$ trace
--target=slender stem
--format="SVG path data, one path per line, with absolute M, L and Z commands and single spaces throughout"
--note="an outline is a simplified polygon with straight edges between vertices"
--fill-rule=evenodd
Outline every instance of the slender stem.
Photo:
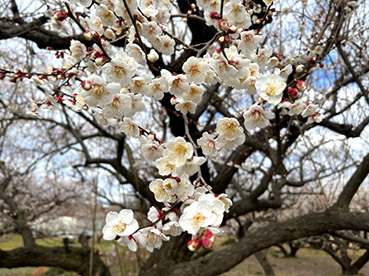
M 126 1 L 127 0 L 123 0 L 124 5 L 126 9 L 132 23 L 135 29 L 138 39 L 140 43 L 140 45 L 142 49 L 145 53 L 146 54 L 147 54 L 146 50 L 144 46 L 144 44 L 142 40 L 137 26 L 136 21 L 133 17 L 133 16 Z

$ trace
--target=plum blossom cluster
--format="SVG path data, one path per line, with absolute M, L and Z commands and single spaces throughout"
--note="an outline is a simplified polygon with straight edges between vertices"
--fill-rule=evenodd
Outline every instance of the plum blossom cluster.
M 268 17 L 258 18 L 261 8 L 246 1 L 236 0 L 223 1 L 217 0 L 208 1 L 200 0 L 190 8 L 203 10 L 206 24 L 216 27 L 217 33 L 213 43 L 205 46 L 184 62 L 178 73 L 159 68 L 159 63 L 165 63 L 167 57 L 186 47 L 186 43 L 177 39 L 170 33 L 169 20 L 175 8 L 170 0 L 148 1 L 124 0 L 103 0 L 99 1 L 71 1 L 68 11 L 59 12 L 54 14 L 54 25 L 59 28 L 68 17 L 77 21 L 83 30 L 85 39 L 92 41 L 94 46 L 87 47 L 80 41 L 72 40 L 69 50 L 56 58 L 64 57 L 61 72 L 51 69 L 46 77 L 32 76 L 33 80 L 39 85 L 50 86 L 51 96 L 45 101 L 49 106 L 61 103 L 75 111 L 90 110 L 101 125 L 118 127 L 125 135 L 139 141 L 143 158 L 155 166 L 160 177 L 150 181 L 149 188 L 156 200 L 165 207 L 158 209 L 152 206 L 146 216 L 151 226 L 140 226 L 131 210 L 125 209 L 119 212 L 108 212 L 103 232 L 104 239 L 114 240 L 134 251 L 139 247 L 152 251 L 160 246 L 172 236 L 177 236 L 184 232 L 191 234 L 192 238 L 188 245 L 192 251 L 201 247 L 210 248 L 214 242 L 214 237 L 222 232 L 219 228 L 225 214 L 233 204 L 226 194 L 215 195 L 201 177 L 201 167 L 209 158 L 216 157 L 221 150 L 231 150 L 243 144 L 246 139 L 245 131 L 257 131 L 271 125 L 277 109 L 282 116 L 298 116 L 310 123 L 319 123 L 321 119 L 318 112 L 318 106 L 303 100 L 306 83 L 299 80 L 287 85 L 287 80 L 292 73 L 304 70 L 301 65 L 288 63 L 267 47 L 261 47 L 262 36 L 258 30 L 250 29 L 253 24 L 260 24 Z M 252 103 L 236 116 L 219 118 L 211 130 L 203 132 L 201 137 L 195 142 L 189 137 L 175 137 L 165 141 L 158 141 L 155 136 L 144 130 L 137 121 L 137 114 L 146 110 L 145 99 L 159 101 L 168 96 L 178 116 L 189 116 L 196 113 L 198 106 L 206 102 L 207 87 L 215 84 L 241 91 L 252 99 Z M 61 85 L 66 90 L 70 80 L 80 81 L 80 88 L 71 94 L 61 92 Z M 91 11 L 87 16 L 76 16 L 76 12 L 83 6 Z M 266 15 L 271 16 L 274 10 L 270 8 L 272 1 L 264 1 L 267 7 Z M 116 49 L 113 43 L 124 39 L 124 49 Z M 36 113 L 40 105 L 34 103 L 32 112 Z

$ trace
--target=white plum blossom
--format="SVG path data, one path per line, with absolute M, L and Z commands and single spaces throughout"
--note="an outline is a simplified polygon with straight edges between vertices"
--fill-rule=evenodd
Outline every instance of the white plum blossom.
M 149 76 L 145 75 L 143 76 L 137 76 L 132 79 L 132 82 L 129 87 L 131 91 L 137 94 L 140 94 L 147 95 L 149 90 L 149 85 L 148 85 L 151 80 L 151 79 Z
M 176 166 L 175 165 L 170 163 L 166 158 L 160 158 L 156 160 L 155 165 L 159 171 L 159 174 L 163 176 L 172 174 L 175 169 Z
M 79 4 L 78 3 L 84 6 L 84 7 L 88 7 L 92 4 L 92 0 L 71 0 L 71 3 L 75 4 Z
M 133 122 L 130 118 L 124 117 L 123 122 L 122 122 L 119 124 L 120 128 L 121 131 L 129 137 L 133 137 L 137 138 L 138 137 L 140 132 L 138 127 L 136 123 Z
M 229 64 L 228 60 L 227 60 L 222 56 L 217 59 L 211 59 L 210 62 L 209 61 L 211 67 L 214 71 L 222 80 L 226 80 L 230 78 L 232 78 L 237 75 L 238 72 L 236 68 L 233 66 Z
M 260 128 L 264 128 L 270 124 L 270 120 L 274 118 L 274 113 L 268 110 L 264 110 L 260 105 L 256 104 L 254 104 L 254 105 L 250 107 L 248 111 L 246 111 L 243 115 L 245 128 L 248 130 L 253 130 L 258 127 Z
M 201 148 L 204 155 L 212 157 L 216 156 L 218 152 L 216 148 L 216 145 L 214 135 L 212 135 L 206 132 L 204 132 L 202 136 L 202 137 L 197 140 L 197 143 Z
M 309 124 L 316 123 L 320 123 L 322 120 L 322 118 L 319 113 L 316 113 L 312 114 L 312 115 L 308 117 L 308 119 L 306 123 Z
M 114 26 L 116 21 L 117 21 L 117 18 L 112 11 L 111 11 L 103 4 L 101 4 L 97 6 L 96 11 L 96 15 L 100 18 L 103 25 L 106 26 Z
M 176 167 L 173 173 L 173 176 L 180 176 L 184 174 L 190 175 L 191 176 L 198 172 L 200 169 L 201 165 L 202 165 L 206 162 L 206 158 L 202 157 L 194 156 L 192 159 L 192 160 L 186 162 L 183 166 L 179 167 Z
M 207 73 L 210 69 L 210 67 L 208 63 L 203 60 L 204 59 L 193 57 L 188 58 L 182 67 L 184 73 L 186 74 L 188 81 L 193 82 L 196 84 L 200 84 L 205 82 L 205 80 Z
M 121 245 L 123 246 L 127 246 L 131 251 L 136 252 L 138 248 L 135 238 L 134 239 L 135 234 L 128 236 L 123 236 L 119 238 L 117 242 Z
M 282 78 L 287 79 L 290 74 L 292 73 L 293 69 L 291 64 L 289 64 L 283 68 L 279 73 L 279 74 Z
M 273 74 L 271 75 L 266 75 L 258 77 L 255 84 L 256 89 L 259 96 L 270 103 L 270 104 L 275 105 L 279 104 L 282 99 L 284 89 L 286 88 L 286 84 L 284 80 L 284 79 L 277 75 Z
M 155 41 L 156 38 L 162 35 L 162 30 L 158 24 L 154 21 L 150 21 L 150 22 L 142 24 L 142 34 L 150 43 L 154 41 Z
M 246 13 L 245 6 L 238 0 L 230 0 L 229 2 L 225 4 L 223 9 L 224 15 L 224 17 L 231 21 L 235 22 L 236 21 L 242 21 L 244 18 Z
M 316 112 L 318 108 L 318 106 L 314 104 L 308 103 L 306 103 L 306 106 L 302 113 L 301 112 L 302 117 L 307 117 L 311 116 L 316 113 Z
M 130 111 L 125 114 L 125 116 L 130 117 L 134 115 L 138 112 L 145 110 L 145 105 L 142 101 L 142 95 L 140 94 L 127 93 L 131 98 L 131 106 Z
M 113 98 L 112 102 L 103 106 L 102 108 L 102 112 L 106 118 L 111 118 L 113 117 L 120 118 L 124 116 L 131 110 L 132 100 L 127 94 L 115 94 Z
M 138 63 L 142 65 L 144 65 L 146 61 L 146 57 L 144 52 L 143 51 L 137 44 L 129 43 L 128 45 L 127 43 L 126 49 L 129 53 L 132 58 Z
M 142 154 L 144 158 L 148 161 L 154 161 L 160 158 L 162 153 L 163 148 L 159 145 L 159 143 L 153 141 L 153 142 L 146 143 L 141 146 Z
M 194 190 L 194 185 L 190 182 L 187 174 L 185 174 L 179 177 L 179 181 L 177 184 L 174 195 L 178 200 L 183 201 L 184 201 L 193 196 Z
M 169 221 L 169 222 L 164 224 L 161 229 L 164 234 L 167 235 L 175 236 L 179 236 L 183 231 L 178 221 Z
M 196 111 L 196 107 L 197 107 L 195 103 L 189 100 L 178 99 L 177 104 L 176 103 L 175 108 L 176 110 L 182 112 L 180 113 L 185 114 L 189 113 L 194 114 Z
M 223 193 L 215 196 L 217 197 L 217 198 L 224 203 L 224 207 L 225 211 L 226 212 L 228 213 L 230 208 L 233 204 L 233 203 L 229 198 L 227 194 Z
M 169 92 L 178 97 L 182 97 L 183 93 L 186 93 L 190 91 L 190 86 L 187 79 L 186 75 L 180 74 L 176 75 L 171 75 L 168 82 L 169 84 Z
M 183 94 L 183 100 L 191 101 L 192 102 L 196 104 L 200 103 L 202 99 L 202 97 L 204 93 L 204 89 L 201 87 L 197 85 L 193 84 L 194 85 L 190 85 L 190 91 L 187 91 L 189 92 Z
M 286 99 L 282 99 L 282 101 L 278 104 L 277 108 L 280 109 L 282 109 L 281 114 L 283 115 L 287 115 L 288 113 L 287 109 L 289 109 L 290 108 L 292 104 Z
M 306 106 L 306 105 L 301 99 L 297 99 L 290 107 L 290 109 L 288 113 L 289 116 L 298 115 L 300 115 L 304 110 Z
M 227 139 L 225 136 L 221 135 L 218 136 L 215 140 L 216 145 L 216 149 L 219 151 L 223 149 L 227 150 L 231 150 L 236 147 L 244 143 L 245 141 L 245 135 L 241 129 L 242 129 L 240 126 L 240 130 L 237 135 L 235 139 L 231 140 Z
M 165 184 L 170 185 L 170 187 L 172 187 L 170 182 L 164 184 L 164 181 L 161 179 L 156 179 L 149 184 L 149 189 L 154 193 L 155 199 L 159 202 L 174 202 L 175 200 L 175 198 L 171 196 L 171 189 L 167 189 L 165 186 Z M 174 180 L 173 178 L 174 182 L 177 182 Z
M 146 228 L 139 230 L 139 235 L 136 236 L 139 243 L 141 247 L 145 248 L 150 252 L 154 252 L 152 251 L 156 248 L 160 248 L 162 246 L 162 242 L 164 241 L 168 241 L 169 237 L 165 236 L 161 231 L 153 227 L 146 227 Z
M 171 55 L 174 53 L 174 49 L 175 43 L 174 39 L 173 39 L 167 35 L 163 35 L 161 36 L 156 38 L 153 42 L 153 46 L 154 46 L 156 50 L 165 55 Z
M 69 49 L 70 49 L 71 55 L 77 62 L 81 61 L 86 55 L 86 46 L 79 41 L 75 40 L 71 40 L 71 45 Z
M 211 194 L 206 194 L 200 196 L 198 200 L 193 202 L 188 206 L 184 208 L 182 215 L 180 216 L 179 223 L 183 230 L 187 231 L 190 234 L 194 235 L 202 228 L 212 226 L 216 227 L 220 225 L 223 218 L 224 208 L 224 203 L 216 198 Z
M 126 209 L 122 209 L 119 213 L 111 211 L 107 214 L 106 219 L 106 224 L 103 229 L 103 238 L 106 240 L 112 240 L 116 238 L 116 236 L 128 236 L 132 234 L 137 230 L 139 226 L 137 220 L 134 219 L 134 215 L 132 210 Z
M 232 118 L 222 118 L 218 120 L 216 128 L 217 133 L 221 136 L 230 141 L 238 139 L 236 138 L 242 134 L 243 134 L 242 128 L 241 128 L 239 123 L 236 119 Z
M 242 53 L 248 57 L 250 56 L 253 51 L 257 48 L 259 43 L 261 42 L 262 38 L 260 35 L 255 35 L 255 31 L 253 30 L 249 30 L 251 31 L 247 31 L 241 32 L 240 36 L 240 40 L 238 44 L 238 48 L 241 52 Z
M 103 72 L 105 73 L 106 77 L 109 82 L 115 82 L 119 83 L 123 86 L 125 86 L 131 83 L 132 79 L 135 74 L 136 71 L 134 65 L 130 63 L 125 59 L 121 57 L 116 57 L 111 60 L 111 62 L 105 64 L 102 68 Z
M 191 143 L 187 142 L 184 138 L 180 137 L 177 137 L 173 140 L 171 140 L 165 143 L 163 153 L 163 157 L 167 159 L 169 163 L 170 163 L 178 167 L 182 166 L 186 163 L 187 159 L 191 158 L 193 154 L 193 147 Z
M 81 94 L 83 98 L 85 103 L 91 107 L 98 106 L 96 105 L 103 104 L 107 104 L 111 102 L 115 94 L 119 93 L 121 86 L 117 83 L 112 83 L 106 84 L 106 82 L 100 77 L 96 75 L 90 75 L 87 80 L 91 82 L 91 89 L 87 90 L 83 90 Z
M 156 78 L 151 81 L 148 86 L 148 91 L 147 96 L 153 97 L 153 98 L 157 100 L 161 100 L 164 96 L 164 93 L 168 91 L 168 85 L 164 78 L 162 77 L 158 78 Z

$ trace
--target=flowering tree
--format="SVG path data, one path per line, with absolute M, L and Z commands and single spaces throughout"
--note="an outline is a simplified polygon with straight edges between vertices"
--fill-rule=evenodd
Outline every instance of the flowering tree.
M 135 191 L 139 204 L 124 202 L 122 211 L 108 213 L 102 233 L 105 239 L 114 240 L 134 251 L 140 246 L 153 253 L 140 270 L 143 275 L 161 275 L 165 272 L 174 275 L 215 275 L 228 270 L 250 255 L 270 246 L 309 236 L 342 230 L 366 230 L 369 224 L 369 214 L 350 210 L 350 203 L 369 172 L 369 156 L 367 152 L 366 126 L 369 122 L 367 81 L 367 23 L 358 21 L 367 11 L 367 3 L 352 1 L 294 2 L 292 7 L 289 2 L 223 0 L 173 1 L 86 0 L 63 3 L 48 1 L 21 9 L 14 0 L 4 4 L 3 28 L 0 32 L 0 39 L 19 38 L 35 42 L 31 53 L 54 54 L 46 62 L 49 66 L 43 71 L 28 66 L 8 68 L 4 62 L 0 74 L 6 86 L 25 84 L 36 88 L 29 96 L 31 106 L 27 112 L 18 109 L 13 112 L 15 119 L 45 121 L 66 133 L 57 146 L 82 158 L 83 162 L 74 163 L 74 168 L 95 167 L 113 175 L 122 186 Z M 245 233 L 237 242 L 202 257 L 192 253 L 199 250 L 210 253 L 216 235 L 222 234 L 221 225 L 236 223 Z M 321 208 L 292 215 L 286 220 L 281 220 L 286 213 L 278 210 L 292 210 L 299 203 L 295 196 L 303 193 L 322 194 Z M 280 213 L 277 220 L 259 219 L 272 210 Z M 136 216 L 143 212 L 150 223 L 139 223 Z M 0 265 L 6 266 L 7 252 L 1 252 L 4 261 Z M 39 9 L 46 15 L 37 15 Z M 3 56 L 3 62 L 12 57 Z

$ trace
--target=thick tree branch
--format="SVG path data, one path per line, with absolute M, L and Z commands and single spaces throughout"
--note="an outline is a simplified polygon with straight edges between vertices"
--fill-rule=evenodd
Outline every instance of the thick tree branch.
M 340 194 L 338 199 L 334 206 L 337 207 L 343 208 L 347 208 L 349 205 L 353 197 L 362 183 L 369 173 L 369 152 L 364 158 L 360 165 L 357 168 L 350 178 Z

